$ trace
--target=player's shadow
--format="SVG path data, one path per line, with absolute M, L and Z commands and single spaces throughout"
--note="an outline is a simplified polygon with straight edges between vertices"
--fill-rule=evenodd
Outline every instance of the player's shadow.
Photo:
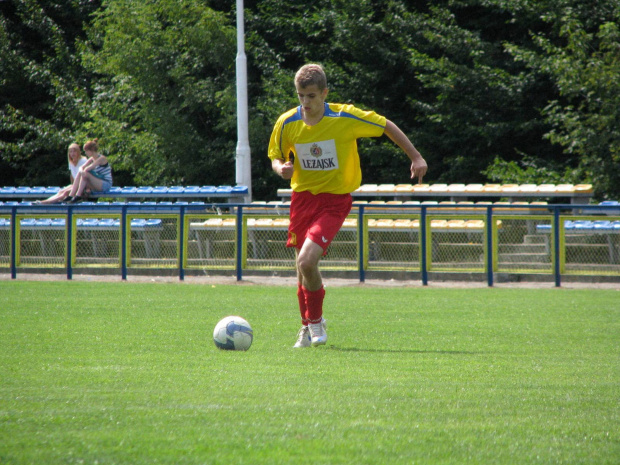
M 344 352 L 357 352 L 380 353 L 394 353 L 425 354 L 459 355 L 472 355 L 481 354 L 482 352 L 463 351 L 445 350 L 424 350 L 402 349 L 391 349 L 369 348 L 341 347 L 330 345 L 326 349 Z

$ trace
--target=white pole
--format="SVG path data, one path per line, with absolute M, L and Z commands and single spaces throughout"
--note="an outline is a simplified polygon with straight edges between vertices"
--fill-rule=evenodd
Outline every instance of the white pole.
M 248 186 L 248 194 L 245 198 L 245 202 L 251 202 L 252 196 L 251 173 L 251 153 L 249 144 L 248 123 L 247 71 L 247 62 L 244 43 L 244 11 L 243 0 L 236 0 L 237 13 L 236 17 L 237 25 L 237 46 L 236 67 L 237 89 L 237 125 L 238 137 L 236 151 L 236 181 L 237 185 Z

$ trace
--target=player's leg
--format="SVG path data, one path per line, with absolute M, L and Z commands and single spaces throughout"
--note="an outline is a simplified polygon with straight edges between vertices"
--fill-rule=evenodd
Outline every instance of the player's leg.
M 296 264 L 298 272 L 302 279 L 301 283 L 306 290 L 311 291 L 316 291 L 323 287 L 321 272 L 319 270 L 319 262 L 325 250 L 319 245 L 309 239 L 306 239 L 297 254 Z
M 299 193 L 293 192 L 290 209 L 290 223 L 287 241 L 287 247 L 294 247 L 296 255 L 296 269 L 298 281 L 297 294 L 299 308 L 302 324 L 297 336 L 297 340 L 294 346 L 296 348 L 311 347 L 311 339 L 308 326 L 306 298 L 304 291 L 304 279 L 301 271 L 297 264 L 300 250 L 308 228 L 312 223 L 312 196 L 306 192 Z
M 325 292 L 319 267 L 319 261 L 324 253 L 324 249 L 310 239 L 306 239 L 300 251 L 298 252 L 296 266 L 301 277 L 302 289 L 304 296 L 307 310 L 306 315 L 311 336 L 311 342 L 312 346 L 322 345 L 326 343 L 327 339 L 323 317 L 323 303 Z
M 298 348 L 303 347 L 310 347 L 312 341 L 310 324 L 322 324 L 324 330 L 325 326 L 322 316 L 322 306 L 324 295 L 324 290 L 322 284 L 322 279 L 318 267 L 318 263 L 323 253 L 323 249 L 307 239 L 301 249 L 296 249 L 296 265 L 298 281 L 298 285 L 297 294 L 302 322 L 302 327 L 299 331 L 297 341 L 294 347 Z M 321 335 L 321 341 L 326 341 L 326 335 Z
M 297 294 L 300 313 L 302 324 L 297 336 L 297 340 L 293 348 L 302 348 L 311 346 L 311 338 L 308 325 L 307 312 L 307 308 L 305 299 L 305 295 L 303 291 L 303 278 L 298 267 L 297 268 L 297 273 L 298 283 Z M 295 248 L 296 256 L 298 256 L 299 250 Z
M 340 229 L 350 211 L 352 204 L 351 195 L 340 195 L 322 194 L 317 198 L 315 211 L 316 215 L 308 229 L 302 246 L 297 259 L 297 266 L 302 276 L 308 314 L 309 325 L 313 346 L 324 345 L 327 340 L 326 326 L 323 317 L 323 303 L 325 295 L 322 278 L 319 269 L 319 262 L 322 256 L 326 254 L 328 248 Z

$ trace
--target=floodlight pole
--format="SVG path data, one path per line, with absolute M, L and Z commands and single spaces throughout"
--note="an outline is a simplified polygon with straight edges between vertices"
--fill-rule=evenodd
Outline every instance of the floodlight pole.
M 237 45 L 236 68 L 237 90 L 237 125 L 238 137 L 236 151 L 236 185 L 247 186 L 248 190 L 248 194 L 243 197 L 246 203 L 251 202 L 252 196 L 251 173 L 251 154 L 249 142 L 248 119 L 247 73 L 247 62 L 244 44 L 244 11 L 243 0 L 237 0 L 236 3 L 237 12 L 236 16 L 237 26 Z

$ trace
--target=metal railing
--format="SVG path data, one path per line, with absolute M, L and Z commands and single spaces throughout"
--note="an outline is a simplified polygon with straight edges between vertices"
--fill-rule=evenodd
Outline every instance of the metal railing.
M 559 287 L 563 276 L 603 276 L 620 277 L 620 206 L 584 205 L 447 205 L 437 204 L 409 206 L 384 204 L 356 204 L 321 264 L 323 270 L 356 272 L 360 281 L 365 281 L 367 273 L 416 272 L 425 286 L 435 274 L 452 273 L 485 274 L 488 285 L 492 287 L 497 273 L 552 276 Z M 177 270 L 182 281 L 187 270 L 232 270 L 239 281 L 256 271 L 266 272 L 293 271 L 295 262 L 294 251 L 285 247 L 288 223 L 288 206 L 284 204 L 228 204 L 138 205 L 0 206 L 0 271 L 5 268 L 15 280 L 20 270 L 63 268 L 69 280 L 74 272 L 97 268 L 119 269 L 123 280 L 131 269 Z

